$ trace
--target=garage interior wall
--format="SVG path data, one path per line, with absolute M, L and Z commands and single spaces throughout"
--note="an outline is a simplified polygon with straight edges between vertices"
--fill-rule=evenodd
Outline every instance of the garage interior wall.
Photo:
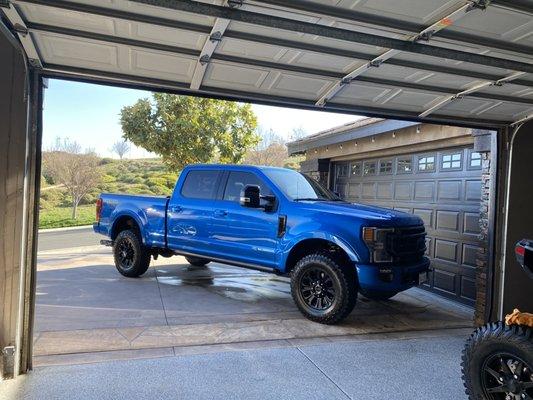
M 519 266 L 514 253 L 515 243 L 524 238 L 533 239 L 533 213 L 531 209 L 533 202 L 533 175 L 532 171 L 533 137 L 533 121 L 529 121 L 520 127 L 511 139 L 510 165 L 508 178 L 509 182 L 508 200 L 506 208 L 507 214 L 507 229 L 502 236 L 506 239 L 503 278 L 503 303 L 500 311 L 504 315 L 511 312 L 515 307 L 523 311 L 533 312 L 533 282 Z

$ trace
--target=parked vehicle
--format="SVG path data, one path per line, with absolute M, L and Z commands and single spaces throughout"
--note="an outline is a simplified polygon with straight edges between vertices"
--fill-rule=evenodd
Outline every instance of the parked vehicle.
M 369 298 L 383 300 L 426 280 L 430 261 L 425 256 L 425 230 L 422 220 L 415 215 L 382 208 L 346 202 L 311 178 L 290 169 L 234 165 L 193 165 L 183 170 L 173 193 L 169 198 L 110 194 L 102 194 L 97 203 L 97 222 L 94 226 L 95 232 L 108 236 L 110 240 L 101 242 L 112 246 L 117 270 L 126 277 L 138 277 L 147 271 L 152 257 L 182 255 L 193 265 L 202 266 L 212 261 L 291 276 L 291 293 L 297 306 L 306 317 L 314 321 L 331 324 L 342 321 L 355 307 L 358 291 Z
M 516 308 L 513 313 L 507 316 L 505 321 L 501 321 L 490 323 L 476 329 L 467 341 L 462 353 L 462 377 L 469 400 L 533 400 L 533 314 L 521 313 Z M 525 239 L 516 244 L 515 251 L 517 260 L 529 278 L 533 280 L 533 241 Z

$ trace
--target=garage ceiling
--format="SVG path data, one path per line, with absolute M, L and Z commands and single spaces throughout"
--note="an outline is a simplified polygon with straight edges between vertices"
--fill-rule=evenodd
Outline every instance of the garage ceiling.
M 494 127 L 518 122 L 533 116 L 533 0 L 462 0 L 267 0 L 263 1 L 233 0 L 203 2 L 187 0 L 0 0 L 5 23 L 18 34 L 32 63 L 49 76 L 109 82 L 271 104 L 403 119 Z

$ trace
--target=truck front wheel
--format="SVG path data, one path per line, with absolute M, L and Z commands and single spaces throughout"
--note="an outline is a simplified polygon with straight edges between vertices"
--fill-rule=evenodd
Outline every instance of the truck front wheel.
M 130 277 L 138 277 L 145 273 L 149 267 L 151 258 L 150 253 L 143 245 L 137 233 L 132 230 L 125 230 L 120 232 L 115 240 L 113 249 L 115 265 L 117 269 L 123 276 Z
M 318 253 L 306 256 L 299 261 L 294 268 L 291 275 L 291 290 L 292 296 L 299 310 L 310 320 L 325 324 L 336 324 L 348 316 L 354 308 L 357 298 L 357 281 L 354 268 L 338 265 L 336 261 L 327 254 Z

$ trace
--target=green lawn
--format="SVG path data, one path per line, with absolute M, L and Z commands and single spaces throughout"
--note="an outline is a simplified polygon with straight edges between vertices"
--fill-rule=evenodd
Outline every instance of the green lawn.
M 64 227 L 68 227 L 86 225 L 91 225 L 95 220 L 95 205 L 83 205 L 78 207 L 78 216 L 76 220 L 71 219 L 72 209 L 69 207 L 58 207 L 40 210 L 39 221 L 39 229 L 46 229 Z

